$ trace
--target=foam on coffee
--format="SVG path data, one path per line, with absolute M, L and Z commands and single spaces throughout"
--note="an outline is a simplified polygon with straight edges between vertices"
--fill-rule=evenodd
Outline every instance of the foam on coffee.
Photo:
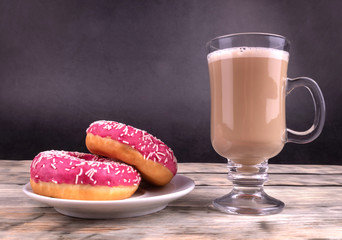
M 209 63 L 214 61 L 226 59 L 231 58 L 254 57 L 272 58 L 281 60 L 288 61 L 289 57 L 289 53 L 285 51 L 281 50 L 268 48 L 258 47 L 239 47 L 235 48 L 231 48 L 219 50 L 211 53 L 207 55 L 208 61 Z

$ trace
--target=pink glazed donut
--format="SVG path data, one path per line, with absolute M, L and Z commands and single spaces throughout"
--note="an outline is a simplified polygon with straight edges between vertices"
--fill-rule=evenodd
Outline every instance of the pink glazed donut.
M 170 182 L 177 172 L 177 161 L 171 149 L 164 143 L 160 140 L 145 131 L 118 122 L 101 120 L 91 124 L 87 130 L 86 145 L 89 151 L 93 153 L 122 161 L 137 168 L 141 174 L 142 178 L 155 185 L 162 186 Z
M 52 150 L 39 153 L 32 161 L 30 169 L 30 182 L 33 192 L 41 195 L 58 198 L 81 200 L 115 200 L 124 199 L 132 196 L 137 189 L 141 181 L 140 174 L 133 167 L 117 161 L 103 158 L 90 154 L 75 152 L 58 151 Z

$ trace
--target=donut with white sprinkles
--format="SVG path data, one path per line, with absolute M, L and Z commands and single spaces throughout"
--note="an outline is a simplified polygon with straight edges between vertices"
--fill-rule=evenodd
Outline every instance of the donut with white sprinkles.
M 141 181 L 140 173 L 133 167 L 121 162 L 96 156 L 92 154 L 51 150 L 39 153 L 33 160 L 30 167 L 30 182 L 33 192 L 41 195 L 58 198 L 80 200 L 120 200 L 131 197 L 137 189 Z
M 157 186 L 163 186 L 170 182 L 177 172 L 177 161 L 172 150 L 163 142 L 145 131 L 133 127 L 122 123 L 111 121 L 100 120 L 92 123 L 86 131 L 86 145 L 89 151 L 95 154 L 111 158 L 117 159 L 137 168 L 143 179 Z

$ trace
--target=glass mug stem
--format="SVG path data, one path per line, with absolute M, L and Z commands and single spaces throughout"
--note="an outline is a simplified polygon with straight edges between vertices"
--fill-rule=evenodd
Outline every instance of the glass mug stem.
M 287 78 L 287 90 L 286 92 L 288 96 L 295 88 L 304 87 L 308 89 L 313 99 L 315 112 L 313 124 L 308 130 L 304 131 L 298 131 L 287 129 L 287 142 L 290 142 L 299 144 L 303 144 L 308 143 L 314 140 L 319 136 L 322 131 L 324 125 L 325 119 L 325 103 L 322 92 L 319 87 L 315 81 L 309 78 L 305 77 L 300 77 L 292 79 Z
M 228 178 L 233 184 L 233 188 L 230 193 L 213 201 L 213 206 L 217 209 L 225 213 L 247 215 L 266 215 L 278 213 L 282 210 L 285 205 L 282 201 L 276 199 L 266 194 L 263 188 L 264 184 L 268 179 L 268 160 L 256 165 L 245 166 L 235 163 L 231 160 L 228 159 Z

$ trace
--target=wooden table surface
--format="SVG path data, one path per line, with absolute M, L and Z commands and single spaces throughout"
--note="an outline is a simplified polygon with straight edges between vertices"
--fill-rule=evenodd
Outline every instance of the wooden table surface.
M 29 169 L 30 161 L 14 161 L 0 160 L 0 239 L 144 239 L 342 239 L 342 166 L 294 165 L 270 165 L 269 175 L 270 179 L 265 188 L 267 193 L 285 202 L 285 209 L 279 214 L 267 216 L 238 216 L 224 214 L 213 209 L 210 206 L 212 200 L 229 192 L 231 186 L 226 177 L 226 164 L 179 163 L 179 174 L 192 178 L 196 184 L 195 189 L 189 194 L 182 198 L 171 203 L 162 211 L 152 214 L 138 217 L 122 219 L 98 220 L 81 219 L 65 216 L 58 213 L 53 208 L 31 199 L 22 192 L 22 188 L 29 180 Z

